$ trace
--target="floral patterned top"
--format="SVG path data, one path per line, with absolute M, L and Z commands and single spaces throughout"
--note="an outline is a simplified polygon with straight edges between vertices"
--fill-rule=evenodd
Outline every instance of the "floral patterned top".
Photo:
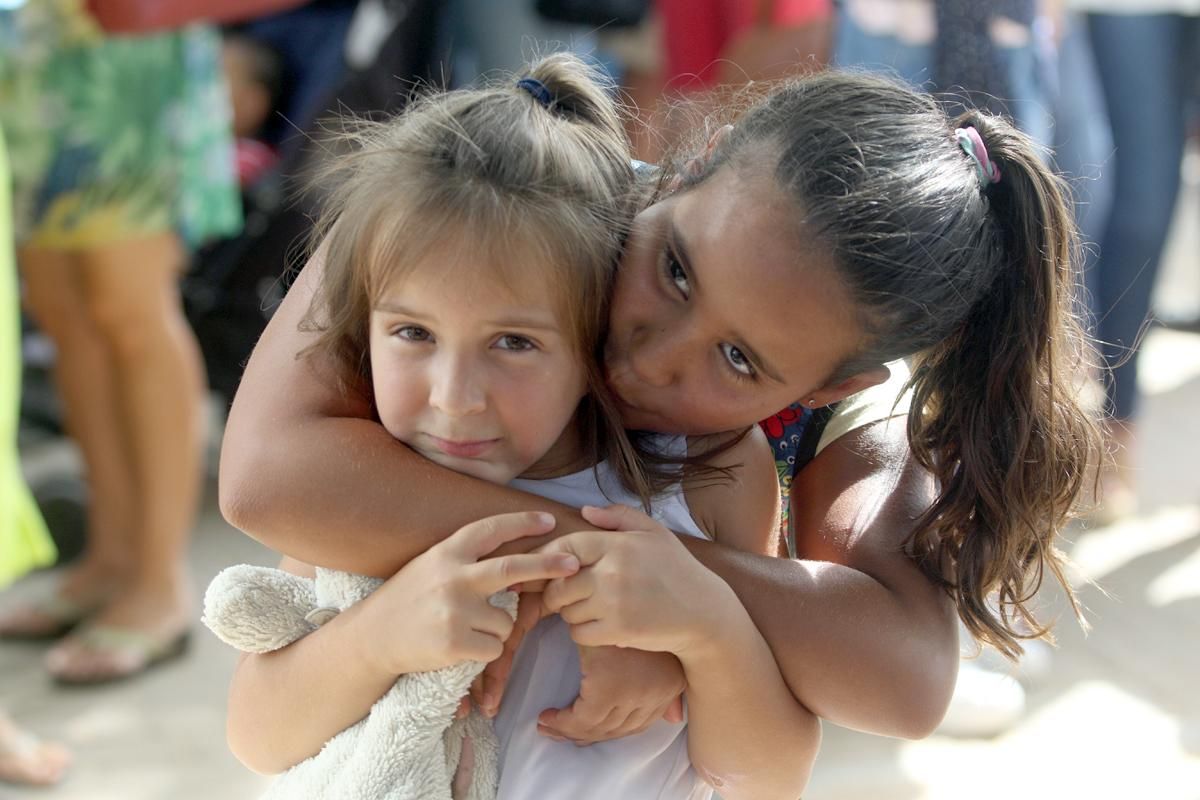
M 795 476 L 816 454 L 825 425 L 834 414 L 836 406 L 811 409 L 797 403 L 758 423 L 772 445 L 781 491 L 781 529 L 786 536 L 788 531 L 790 490 Z
M 234 235 L 241 227 L 241 210 L 236 180 L 230 110 L 221 66 L 219 34 L 203 24 L 149 35 L 107 36 L 89 14 L 82 0 L 27 0 L 15 6 L 0 4 L 0 123 L 7 137 L 14 189 L 13 204 L 17 243 L 59 250 L 87 249 L 174 230 L 192 245 L 215 236 Z
M 796 474 L 808 464 L 824 446 L 855 429 L 883 420 L 896 419 L 896 424 L 903 426 L 911 404 L 911 393 L 908 386 L 911 376 L 910 368 L 903 360 L 887 364 L 890 374 L 887 380 L 826 407 L 811 409 L 796 403 L 759 423 L 773 449 L 781 491 L 782 506 L 781 524 L 790 552 L 795 550 L 789 527 L 789 505 L 790 493 Z

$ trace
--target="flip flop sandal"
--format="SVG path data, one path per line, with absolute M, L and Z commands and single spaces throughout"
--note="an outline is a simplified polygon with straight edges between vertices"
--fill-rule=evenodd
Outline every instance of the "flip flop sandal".
M 32 601 L 21 606 L 6 617 L 10 619 L 21 616 L 34 615 L 48 619 L 49 623 L 45 628 L 26 630 L 0 630 L 0 639 L 11 641 L 43 642 L 60 639 L 80 625 L 86 618 L 100 609 L 104 603 L 84 604 L 56 594 L 41 600 Z
M 142 674 L 155 667 L 180 658 L 188 651 L 191 639 L 191 630 L 186 630 L 164 639 L 148 633 L 114 626 L 85 625 L 65 641 L 79 647 L 85 655 L 99 655 L 102 661 L 106 658 L 120 665 L 112 669 L 103 669 L 74 674 L 70 670 L 49 665 L 50 675 L 56 683 L 63 686 L 94 686 L 119 682 Z
M 5 736 L 0 738 L 0 783 L 18 784 L 32 786 L 48 786 L 58 783 L 70 762 L 70 757 L 60 746 L 48 744 L 26 731 L 14 728 Z M 40 759 L 41 751 L 46 748 L 62 751 L 56 760 L 61 762 L 60 768 L 55 772 L 47 772 L 43 764 L 31 768 L 27 762 Z

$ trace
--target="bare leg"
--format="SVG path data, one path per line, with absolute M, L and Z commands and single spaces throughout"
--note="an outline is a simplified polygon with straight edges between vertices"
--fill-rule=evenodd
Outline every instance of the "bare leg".
M 53 376 L 64 408 L 66 428 L 80 449 L 89 486 L 87 553 L 76 566 L 69 569 L 58 592 L 60 598 L 82 609 L 95 608 L 107 600 L 126 574 L 135 519 L 135 490 L 130 456 L 120 424 L 121 416 L 112 358 L 90 316 L 83 290 L 80 266 L 70 253 L 30 249 L 21 252 L 20 263 L 24 273 L 27 309 L 57 349 Z M 35 607 L 18 611 L 0 622 L 0 629 L 10 633 L 35 633 L 54 627 L 55 619 Z
M 96 625 L 120 629 L 164 641 L 185 631 L 190 617 L 186 563 L 186 546 L 195 517 L 201 488 L 203 425 L 203 369 L 198 346 L 183 316 L 178 288 L 182 251 L 174 235 L 166 234 L 87 252 L 81 256 L 87 298 L 94 318 L 112 354 L 119 388 L 122 425 L 132 457 L 138 505 L 130 556 L 134 569 L 116 597 L 95 620 Z M 100 676 L 134 671 L 142 654 L 107 652 L 69 640 L 49 655 L 50 670 L 64 677 Z

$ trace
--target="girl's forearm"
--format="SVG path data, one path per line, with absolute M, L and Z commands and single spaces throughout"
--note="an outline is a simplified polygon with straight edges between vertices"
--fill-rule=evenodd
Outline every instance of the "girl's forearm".
M 941 719 L 952 690 L 958 662 L 958 640 L 952 607 L 929 586 L 926 591 L 901 592 L 864 573 L 838 564 L 757 556 L 695 540 L 684 540 L 695 556 L 729 583 L 769 645 L 779 669 L 796 699 L 822 718 L 846 727 L 883 735 L 917 739 L 929 734 Z
M 820 745 L 820 726 L 816 717 L 795 700 L 779 671 L 771 651 L 743 607 L 730 592 L 727 620 L 720 633 L 693 651 L 680 654 L 687 681 L 689 755 L 694 766 L 713 785 L 724 800 L 780 800 L 800 797 L 807 783 Z
M 304 562 L 384 579 L 465 524 L 496 514 L 540 509 L 554 513 L 559 523 L 551 536 L 521 539 L 496 554 L 532 550 L 556 536 L 586 527 L 577 510 L 526 493 L 465 476 L 433 464 L 393 439 L 381 425 L 369 419 L 317 418 L 274 432 L 268 444 L 251 448 L 239 442 L 222 453 L 220 497 L 222 511 L 231 523 L 272 549 Z M 226 443 L 233 444 L 238 432 L 228 429 Z
M 375 702 L 386 693 L 398 677 L 375 668 L 359 649 L 363 637 L 354 624 L 361 605 L 351 607 L 318 630 L 273 654 L 243 656 L 237 667 L 231 684 L 227 722 L 227 738 L 231 751 L 247 767 L 262 774 L 277 774 L 318 753 L 328 740 L 365 717 Z

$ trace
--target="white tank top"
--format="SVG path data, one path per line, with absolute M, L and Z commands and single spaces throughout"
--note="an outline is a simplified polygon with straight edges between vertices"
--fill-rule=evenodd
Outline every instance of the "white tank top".
M 674 724 L 659 720 L 641 734 L 585 747 L 556 742 L 537 733 L 537 717 L 544 709 L 568 707 L 578 696 L 581 680 L 578 652 L 567 625 L 557 616 L 543 620 L 527 636 L 519 651 L 494 725 L 500 742 L 500 783 L 496 800 L 710 800 L 714 791 L 693 770 L 687 752 L 686 723 Z M 604 463 L 593 469 L 546 481 L 516 480 L 510 485 L 570 506 L 624 504 L 639 508 L 641 502 L 624 488 Z M 651 515 L 675 532 L 706 538 L 693 519 L 680 487 L 656 499 Z M 681 439 L 671 447 L 683 447 Z

